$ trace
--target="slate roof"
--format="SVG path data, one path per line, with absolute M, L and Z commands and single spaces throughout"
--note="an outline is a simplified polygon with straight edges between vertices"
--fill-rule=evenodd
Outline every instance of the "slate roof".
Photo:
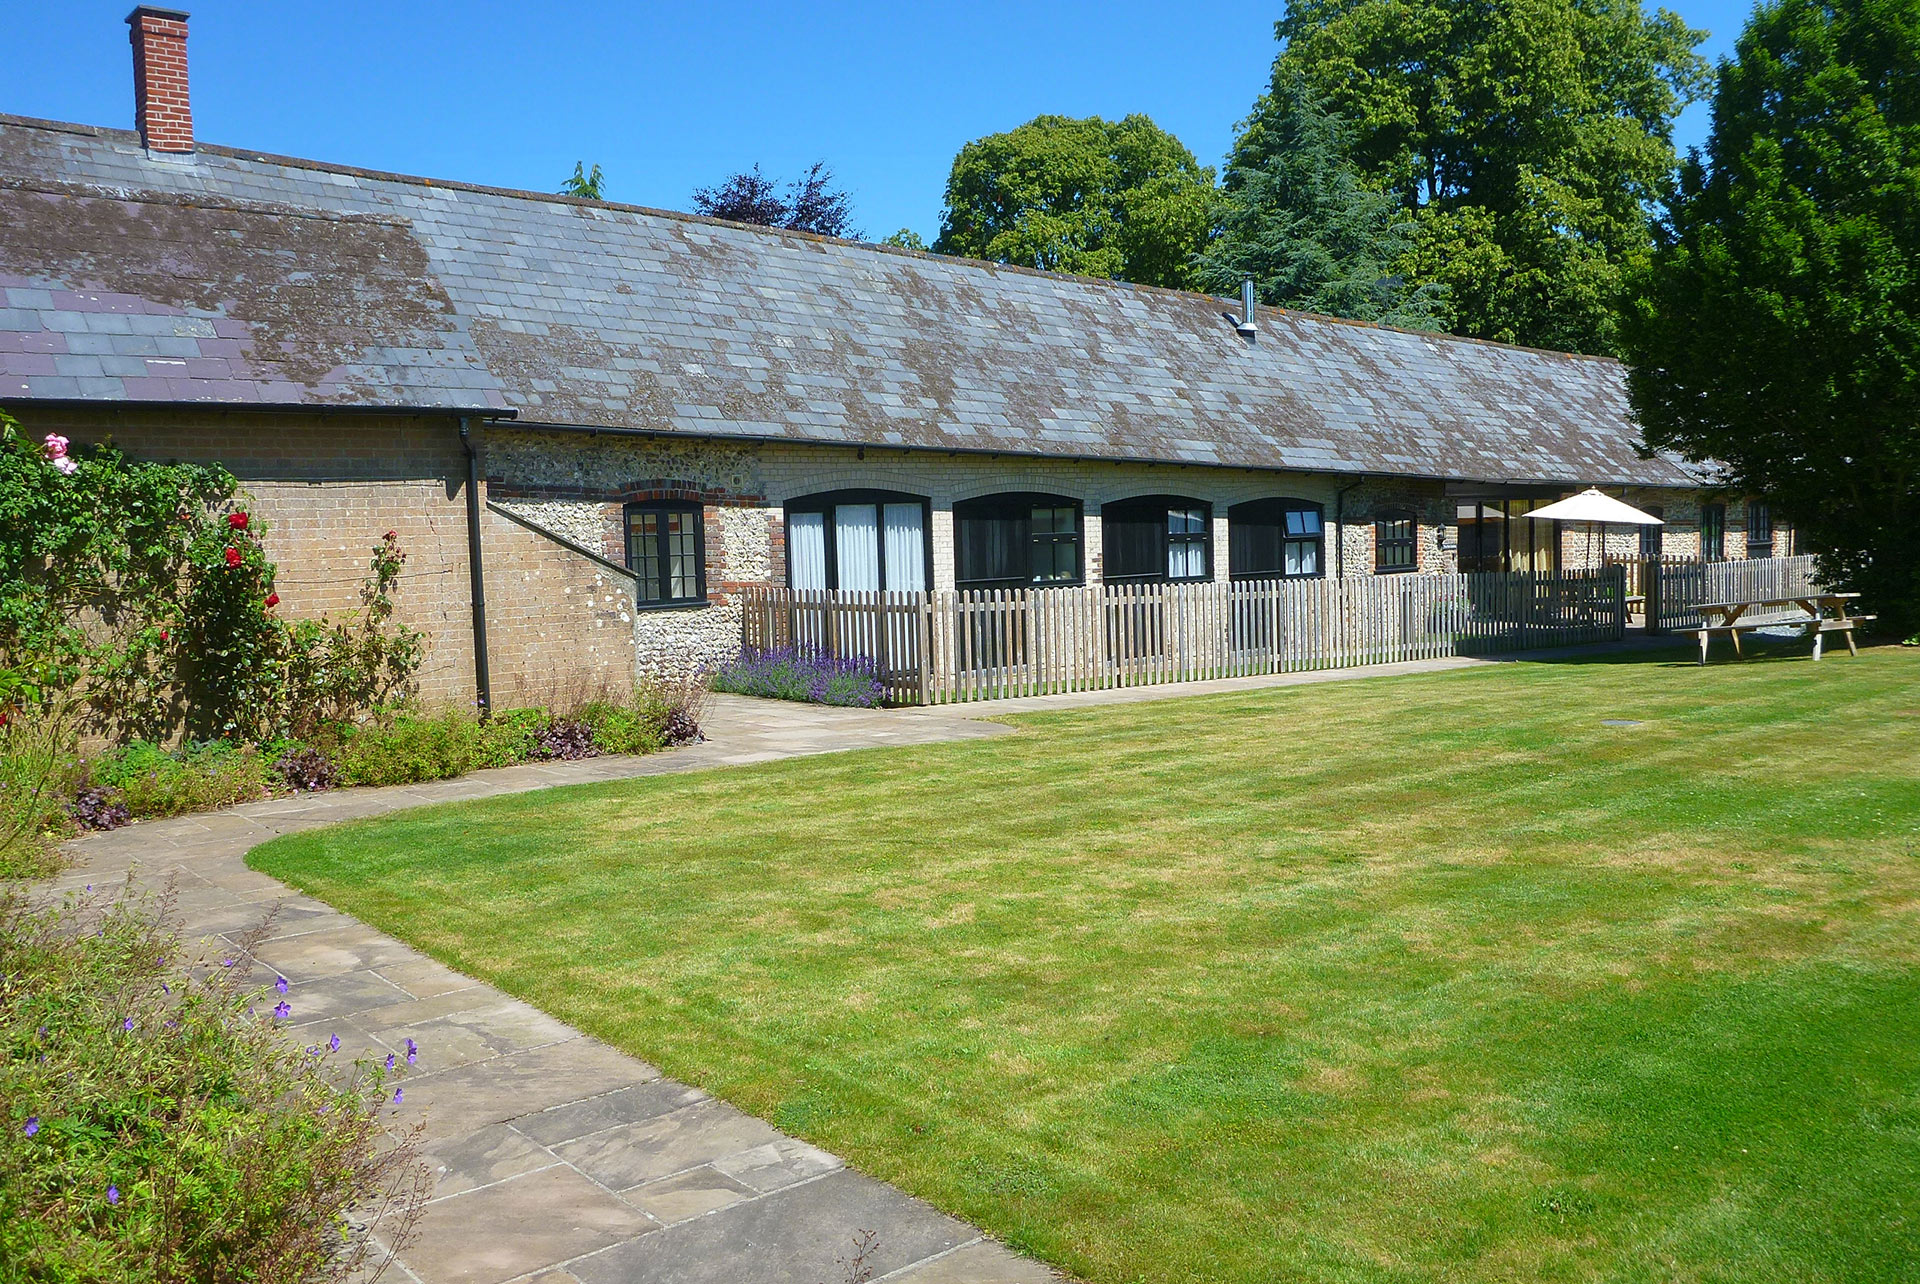
M 1641 460 L 1617 363 L 1262 309 L 1255 344 L 1238 337 L 1218 298 L 946 258 L 631 207 L 379 174 L 204 145 L 189 157 L 150 157 L 131 133 L 0 116 L 0 401 L 68 400 L 516 410 L 522 420 L 714 436 L 1509 481 L 1688 485 L 1691 476 L 1669 459 Z

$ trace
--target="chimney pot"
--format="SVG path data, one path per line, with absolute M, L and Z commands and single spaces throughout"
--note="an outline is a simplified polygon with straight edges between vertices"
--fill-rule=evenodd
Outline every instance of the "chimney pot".
M 136 104 L 136 127 L 145 146 L 152 152 L 190 153 L 195 149 L 189 93 L 186 44 L 188 12 L 141 4 L 127 16 L 133 55 Z

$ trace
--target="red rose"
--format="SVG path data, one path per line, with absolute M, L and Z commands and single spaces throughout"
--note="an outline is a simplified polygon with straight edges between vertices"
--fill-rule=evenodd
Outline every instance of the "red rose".
M 170 636 L 169 631 L 165 629 L 160 629 L 158 636 L 160 641 L 164 643 L 170 641 Z
M 242 511 L 229 514 L 227 521 L 231 529 L 235 530 L 244 531 L 248 529 L 250 518 L 248 513 Z
M 227 547 L 224 554 L 225 560 L 228 567 L 238 567 L 243 559 L 237 548 Z
M 278 605 L 280 600 L 279 595 L 275 592 L 268 595 L 265 599 L 265 606 L 270 609 Z
M 383 539 L 389 542 L 397 540 L 397 532 L 393 530 L 389 530 L 384 536 Z

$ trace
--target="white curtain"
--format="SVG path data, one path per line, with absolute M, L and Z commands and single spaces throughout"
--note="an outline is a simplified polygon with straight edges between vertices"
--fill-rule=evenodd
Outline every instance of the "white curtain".
M 917 504 L 887 504 L 884 509 L 887 582 L 889 591 L 925 591 L 926 552 L 922 505 Z
M 836 509 L 836 557 L 839 589 L 843 591 L 871 591 L 879 588 L 879 544 L 877 507 L 872 504 L 841 504 Z
M 819 590 L 827 587 L 824 515 L 820 513 L 795 513 L 790 516 L 789 529 L 790 546 L 789 551 L 793 587 L 802 590 Z

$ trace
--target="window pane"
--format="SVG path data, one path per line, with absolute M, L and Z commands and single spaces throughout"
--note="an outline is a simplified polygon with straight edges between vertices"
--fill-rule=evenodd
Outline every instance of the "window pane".
M 796 513 L 791 516 L 789 557 L 794 588 L 804 590 L 819 590 L 827 587 L 827 574 L 825 544 L 825 519 L 822 513 Z
M 922 506 L 917 503 L 904 504 L 887 504 L 884 508 L 885 530 L 886 588 L 890 591 L 924 591 L 926 587 L 926 560 Z
M 956 514 L 956 580 L 964 585 L 997 581 L 1026 579 L 1028 571 L 1029 528 L 1025 513 L 986 507 Z
M 1203 530 L 1203 521 L 1200 509 L 1183 509 L 1168 510 L 1168 530 L 1170 535 L 1197 534 Z
M 1079 572 L 1078 541 L 1073 539 L 1059 539 L 1052 546 L 1053 559 L 1052 578 L 1059 580 L 1071 580 L 1077 578 Z
M 1285 546 L 1284 571 L 1287 576 L 1318 576 L 1320 572 L 1320 544 L 1316 541 L 1288 541 Z
M 878 508 L 872 504 L 842 504 L 835 509 L 835 530 L 837 586 L 841 591 L 870 591 L 879 588 L 879 557 Z
M 1110 581 L 1129 579 L 1153 579 L 1162 574 L 1161 543 L 1164 537 L 1164 516 L 1152 508 L 1112 508 L 1102 513 L 1103 578 Z
M 1169 545 L 1169 576 L 1176 579 L 1199 578 L 1205 574 L 1205 544 L 1194 537 L 1175 538 Z
M 1285 515 L 1285 532 L 1290 537 L 1299 537 L 1319 535 L 1322 529 L 1320 512 L 1312 510 L 1296 510 L 1288 510 Z

